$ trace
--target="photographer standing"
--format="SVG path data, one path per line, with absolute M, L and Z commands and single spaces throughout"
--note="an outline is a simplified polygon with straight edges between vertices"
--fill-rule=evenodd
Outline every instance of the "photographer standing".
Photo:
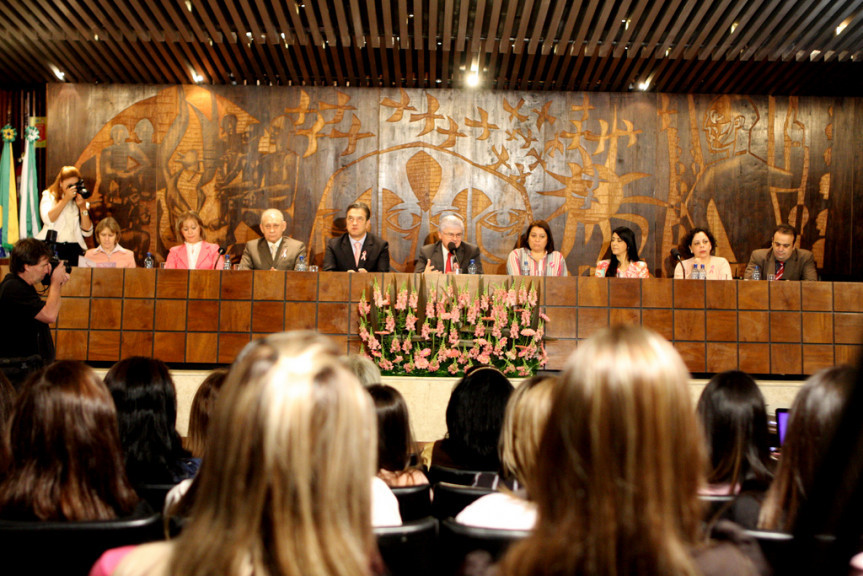
M 89 214 L 89 204 L 79 191 L 86 193 L 78 168 L 71 166 L 63 166 L 52 185 L 43 192 L 40 208 L 40 212 L 44 227 L 35 237 L 41 240 L 45 240 L 48 230 L 57 231 L 56 248 L 57 256 L 62 260 L 66 260 L 71 266 L 77 266 L 79 257 L 83 255 L 87 248 L 84 238 L 93 235 L 93 224 Z
M 10 271 L 0 283 L 0 366 L 16 387 L 30 372 L 54 361 L 55 351 L 49 324 L 55 322 L 58 316 L 61 300 L 61 288 L 70 278 L 63 265 L 58 265 L 52 272 L 51 251 L 47 244 L 34 238 L 26 238 L 18 241 L 13 248 L 10 261 Z M 50 281 L 46 300 L 42 300 L 34 286 L 49 274 Z

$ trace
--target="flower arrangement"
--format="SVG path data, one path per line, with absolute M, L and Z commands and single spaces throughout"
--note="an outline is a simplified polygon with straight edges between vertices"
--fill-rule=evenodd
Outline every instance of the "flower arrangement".
M 420 374 L 432 376 L 459 375 L 474 365 L 494 366 L 505 374 L 523 377 L 532 375 L 548 361 L 543 341 L 544 323 L 549 319 L 539 311 L 537 288 L 528 280 L 511 280 L 508 285 L 483 286 L 481 277 L 475 291 L 469 290 L 467 281 L 460 288 L 454 279 L 438 283 L 434 286 L 425 286 L 425 277 L 421 277 L 421 287 L 409 286 L 407 282 L 396 288 L 395 279 L 386 290 L 375 280 L 371 287 L 371 298 L 367 300 L 365 290 L 358 305 L 359 316 L 358 329 L 366 352 L 386 375 Z

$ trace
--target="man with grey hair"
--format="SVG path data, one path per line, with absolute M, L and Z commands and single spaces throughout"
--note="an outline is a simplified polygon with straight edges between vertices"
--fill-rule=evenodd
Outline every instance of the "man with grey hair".
M 243 255 L 239 266 L 239 270 L 293 270 L 298 256 L 306 254 L 306 247 L 304 243 L 284 235 L 287 225 L 282 212 L 276 209 L 267 209 L 262 214 L 260 226 L 264 236 L 246 243 Z
M 482 263 L 478 247 L 463 241 L 465 227 L 460 217 L 451 214 L 441 218 L 438 233 L 439 239 L 436 243 L 424 246 L 420 252 L 415 271 L 425 273 L 434 272 L 453 273 L 466 272 L 470 262 L 473 260 L 477 268 L 478 275 L 483 273 Z

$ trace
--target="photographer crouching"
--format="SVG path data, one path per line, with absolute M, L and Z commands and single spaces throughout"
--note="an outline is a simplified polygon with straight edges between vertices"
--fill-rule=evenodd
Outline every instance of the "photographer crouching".
M 61 302 L 61 288 L 71 278 L 67 268 L 56 259 L 49 244 L 34 238 L 24 238 L 14 245 L 10 260 L 10 271 L 0 283 L 0 368 L 17 388 L 29 373 L 55 361 L 55 349 L 49 325 L 57 320 Z M 33 285 L 40 282 L 47 287 L 47 298 L 43 301 Z
M 87 199 L 90 195 L 77 168 L 73 166 L 64 166 L 58 174 L 54 182 L 43 192 L 40 204 L 40 214 L 44 225 L 41 231 L 35 237 L 44 241 L 49 230 L 54 230 L 57 234 L 55 251 L 58 257 L 73 266 L 78 266 L 79 257 L 83 255 L 87 248 L 84 238 L 92 236 L 94 227 L 89 212 L 90 205 Z

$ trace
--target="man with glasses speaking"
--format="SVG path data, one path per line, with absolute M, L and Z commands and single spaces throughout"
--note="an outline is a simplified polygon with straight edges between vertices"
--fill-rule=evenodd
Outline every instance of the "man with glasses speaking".
M 479 247 L 463 241 L 465 227 L 463 221 L 457 215 L 448 215 L 441 218 L 438 233 L 439 239 L 436 243 L 424 246 L 420 252 L 415 271 L 422 273 L 438 272 L 449 273 L 467 273 L 471 260 L 475 265 L 477 274 L 483 273 Z

